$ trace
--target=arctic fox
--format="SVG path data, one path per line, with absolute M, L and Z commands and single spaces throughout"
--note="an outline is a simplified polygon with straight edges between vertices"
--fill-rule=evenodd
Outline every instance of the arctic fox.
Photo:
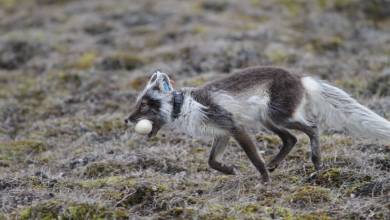
M 343 91 L 327 83 L 308 76 L 293 74 L 281 68 L 271 67 L 252 67 L 227 76 L 198 88 L 186 88 L 175 90 L 168 75 L 159 71 L 154 73 L 146 86 L 137 99 L 135 110 L 125 121 L 137 122 L 142 119 L 149 119 L 154 126 L 148 136 L 154 136 L 163 125 L 170 125 L 193 136 L 209 136 L 213 138 L 213 143 L 208 162 L 210 167 L 226 174 L 235 174 L 234 167 L 220 162 L 220 158 L 226 147 L 230 137 L 234 138 L 244 151 L 257 170 L 261 173 L 263 181 L 269 181 L 269 171 L 273 171 L 278 165 L 289 153 L 297 141 L 296 137 L 290 133 L 290 129 L 301 131 L 309 137 L 311 150 L 311 159 L 316 170 L 321 170 L 321 160 L 318 125 L 322 124 L 347 131 L 353 135 L 390 142 L 390 122 L 360 104 Z M 283 143 L 278 154 L 266 165 L 247 132 L 248 126 L 259 123 L 264 127 L 279 136 Z

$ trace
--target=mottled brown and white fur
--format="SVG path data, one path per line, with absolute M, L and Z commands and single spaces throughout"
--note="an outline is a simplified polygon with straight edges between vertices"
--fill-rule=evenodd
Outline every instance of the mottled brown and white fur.
M 288 154 L 296 143 L 297 139 L 289 130 L 300 130 L 310 138 L 311 158 L 314 165 L 318 171 L 321 167 L 321 158 L 320 154 L 318 124 L 323 124 L 348 131 L 352 134 L 390 142 L 390 123 L 367 108 L 361 105 L 342 90 L 314 78 L 291 73 L 281 68 L 269 67 L 254 67 L 243 70 L 207 84 L 198 88 L 186 88 L 178 90 L 174 90 L 167 74 L 158 71 L 154 73 L 146 87 L 137 100 L 135 111 L 126 119 L 135 123 L 142 118 L 150 119 L 153 124 L 153 129 L 149 136 L 155 135 L 163 125 L 168 125 L 194 136 L 207 136 L 213 138 L 213 145 L 209 158 L 209 165 L 213 168 L 226 174 L 234 174 L 233 166 L 224 164 L 219 161 L 227 145 L 228 139 L 232 136 L 245 152 L 252 163 L 262 175 L 264 182 L 269 180 L 268 170 L 274 170 L 278 165 Z M 247 132 L 248 127 L 255 127 L 261 125 L 279 136 L 283 143 L 278 154 L 268 163 L 268 169 Z

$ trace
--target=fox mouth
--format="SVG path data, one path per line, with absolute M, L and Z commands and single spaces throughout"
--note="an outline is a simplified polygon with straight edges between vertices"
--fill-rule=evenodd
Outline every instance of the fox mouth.
M 157 122 L 153 121 L 155 120 L 150 120 L 152 123 L 152 130 L 146 135 L 150 138 L 156 136 L 156 135 L 161 128 L 161 124 Z M 126 125 L 130 122 L 134 122 L 132 123 L 136 124 L 143 118 L 139 118 L 134 120 L 134 119 L 132 120 L 128 118 L 125 119 L 125 123 Z
M 154 126 L 153 124 L 152 130 L 148 135 L 149 138 L 153 137 L 157 134 L 160 129 L 160 126 L 156 124 Z

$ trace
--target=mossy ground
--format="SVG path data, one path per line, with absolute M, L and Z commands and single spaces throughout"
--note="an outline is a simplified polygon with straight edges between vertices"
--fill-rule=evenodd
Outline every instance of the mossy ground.
M 302 134 L 296 133 L 300 141 L 287 158 L 271 175 L 272 183 L 265 185 L 240 148 L 231 140 L 223 161 L 238 166 L 239 172 L 236 176 L 226 176 L 211 169 L 207 163 L 210 141 L 190 138 L 164 129 L 155 138 L 147 139 L 135 134 L 132 126 L 126 126 L 122 121 L 130 112 L 138 93 L 148 81 L 151 72 L 158 69 L 168 72 L 176 82 L 175 86 L 200 86 L 209 81 L 241 68 L 257 65 L 277 65 L 292 69 L 296 72 L 320 77 L 341 88 L 385 118 L 390 119 L 389 75 L 390 35 L 389 4 L 383 0 L 318 0 L 314 1 L 266 0 L 250 0 L 246 1 L 220 0 L 187 1 L 173 0 L 117 0 L 113 1 L 95 0 L 0 0 L 0 219 L 148 219 L 389 219 L 390 167 L 390 145 L 352 138 L 325 128 L 320 140 L 324 165 L 323 170 L 315 175 L 310 159 L 309 140 Z M 264 131 L 257 131 L 252 138 L 268 162 L 276 153 L 281 142 L 277 136 Z

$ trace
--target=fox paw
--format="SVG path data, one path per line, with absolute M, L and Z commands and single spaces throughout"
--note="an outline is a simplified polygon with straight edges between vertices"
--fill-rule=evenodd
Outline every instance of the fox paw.
M 238 172 L 235 171 L 239 168 L 237 166 L 231 165 L 226 165 L 225 164 L 223 173 L 229 175 L 234 175 Z
M 267 165 L 269 172 L 273 172 L 278 166 L 279 165 L 275 164 L 270 163 L 269 165 L 268 163 L 268 167 Z

